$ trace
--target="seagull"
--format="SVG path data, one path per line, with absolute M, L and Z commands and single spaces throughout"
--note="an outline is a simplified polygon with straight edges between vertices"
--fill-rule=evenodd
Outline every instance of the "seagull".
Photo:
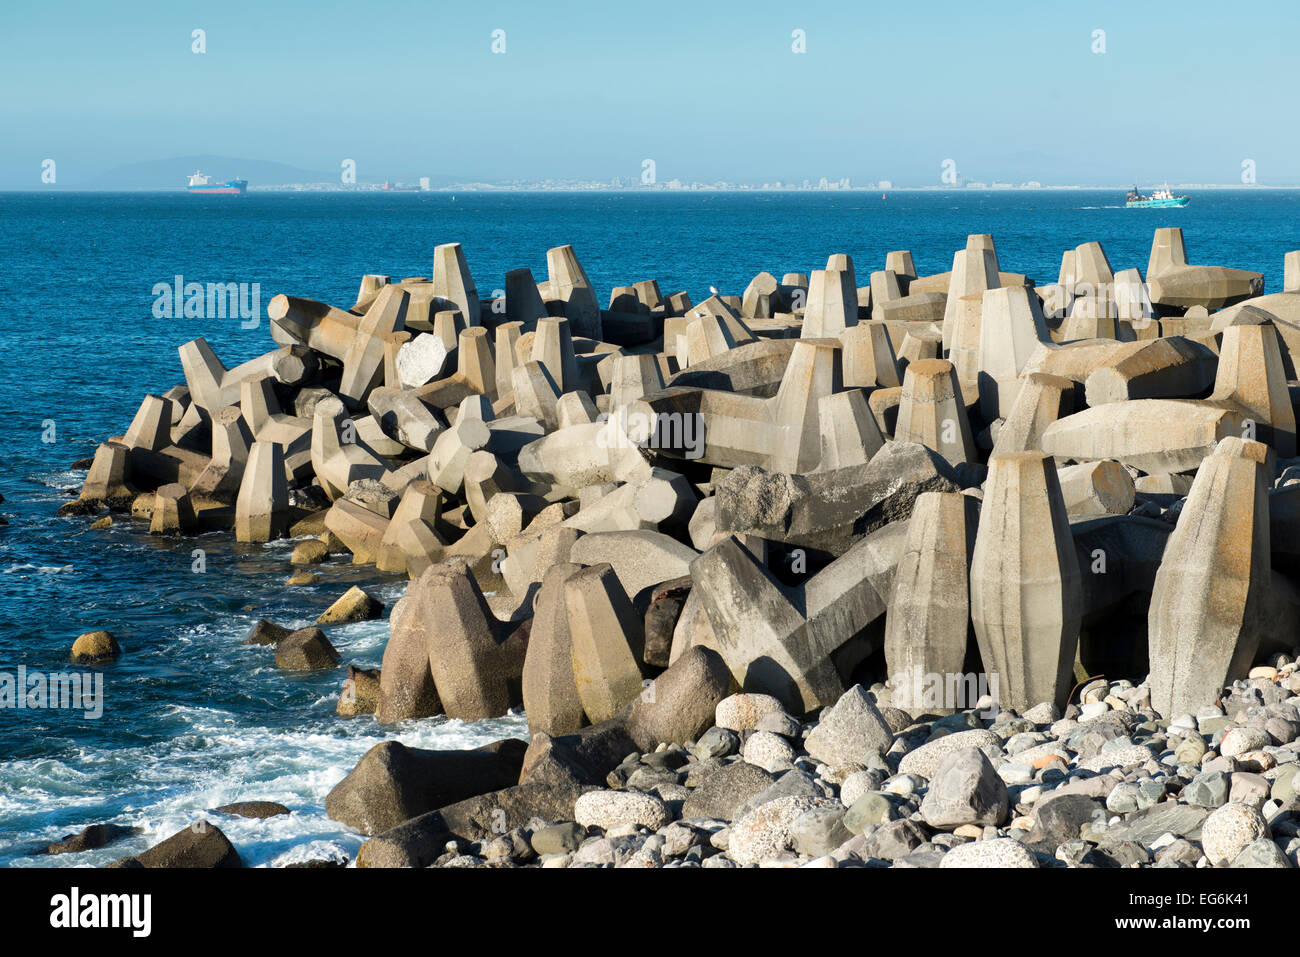
M 718 289 L 714 286 L 710 284 L 709 290 L 712 295 L 720 295 Z

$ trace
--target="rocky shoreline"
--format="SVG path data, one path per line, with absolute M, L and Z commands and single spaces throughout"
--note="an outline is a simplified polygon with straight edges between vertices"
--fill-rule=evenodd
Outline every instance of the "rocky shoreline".
M 432 278 L 367 275 L 351 309 L 281 294 L 268 307 L 275 350 L 228 370 L 201 338 L 179 348 L 186 384 L 146 397 L 127 431 L 98 447 L 79 497 L 59 510 L 104 525 L 125 511 L 161 536 L 230 530 L 241 543 L 296 538 L 289 585 L 313 582 L 312 567 L 337 555 L 408 579 L 378 671 L 347 667 L 338 714 L 387 725 L 441 715 L 475 722 L 523 706 L 532 736 L 470 751 L 419 751 L 392 741 L 374 747 L 327 798 L 327 814 L 365 836 L 356 866 L 510 866 L 1293 867 L 1300 852 L 1300 808 L 1290 782 L 1300 766 L 1300 648 L 1300 483 L 1291 346 L 1300 347 L 1300 251 L 1287 254 L 1285 291 L 1265 295 L 1260 273 L 1188 263 L 1180 229 L 1157 229 L 1147 269 L 1113 270 L 1098 242 L 1064 251 L 1059 282 L 1044 287 L 1001 269 L 991 236 L 972 235 L 947 274 L 917 276 L 910 251 L 894 251 L 862 287 L 847 254 L 808 275 L 759 273 L 741 295 L 664 295 L 652 279 L 614 288 L 604 309 L 571 246 L 549 250 L 545 281 L 519 268 L 482 301 L 458 243 L 435 249 Z M 385 611 L 363 588 L 350 589 L 307 630 L 260 621 L 247 637 L 291 671 L 342 667 L 326 630 Z M 239 866 L 239 854 L 216 825 L 202 822 L 119 866 Z M 109 630 L 80 637 L 72 657 L 93 663 L 123 653 Z M 115 839 L 92 826 L 56 854 Z M 249 801 L 245 817 L 284 813 Z

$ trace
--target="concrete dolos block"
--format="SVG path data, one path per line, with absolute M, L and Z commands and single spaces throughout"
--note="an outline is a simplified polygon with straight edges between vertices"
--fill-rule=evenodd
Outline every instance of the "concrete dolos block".
M 1261 444 L 1230 437 L 1219 444 L 1200 466 L 1157 573 L 1148 617 L 1152 706 L 1167 719 L 1215 700 L 1224 686 L 1247 674 L 1265 629 L 1269 627 L 1264 611 L 1270 580 L 1270 531 L 1267 498 L 1267 452 Z
M 1080 572 L 1054 463 L 1049 455 L 1033 452 L 1018 452 L 996 457 L 990 463 L 970 571 L 971 613 L 985 670 L 998 678 L 998 699 L 1001 706 L 1022 710 L 1045 700 L 1062 705 L 1069 691 L 1082 611 L 1082 590 Z

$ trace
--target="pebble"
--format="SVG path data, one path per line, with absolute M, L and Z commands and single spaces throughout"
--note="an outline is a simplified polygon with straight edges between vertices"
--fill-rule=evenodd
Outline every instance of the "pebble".
M 835 806 L 827 800 L 797 796 L 790 796 L 769 802 L 757 808 L 732 825 L 727 854 L 740 866 L 752 866 L 777 857 L 791 848 L 793 839 L 792 825 L 806 812 L 815 808 Z
M 1224 736 L 1219 745 L 1219 753 L 1226 757 L 1236 757 L 1246 752 L 1257 750 L 1273 743 L 1269 733 L 1262 728 L 1245 727 L 1231 729 Z
M 763 694 L 741 693 L 724 698 L 715 708 L 715 723 L 717 727 L 733 731 L 754 730 L 763 716 L 772 712 L 783 713 L 784 709 L 780 701 L 772 696 Z
M 745 761 L 772 773 L 791 769 L 796 753 L 792 745 L 785 738 L 768 731 L 756 731 L 745 741 L 742 753 Z
M 991 732 L 981 728 L 957 732 L 930 741 L 904 755 L 899 764 L 899 771 L 903 774 L 915 774 L 928 779 L 934 774 L 943 758 L 950 753 L 965 748 L 972 747 L 1000 752 L 1000 739 Z
M 672 813 L 664 802 L 648 794 L 630 791 L 597 790 L 583 793 L 575 802 L 574 817 L 579 825 L 607 829 L 630 823 L 653 830 L 667 825 L 672 819 Z
M 1007 837 L 990 840 L 982 840 L 957 846 L 948 851 L 939 864 L 940 868 L 1035 868 L 1039 866 L 1036 857 L 1018 841 Z
M 1259 810 L 1249 805 L 1229 802 L 1211 813 L 1201 826 L 1201 842 L 1203 850 L 1211 865 L 1222 866 L 1229 864 L 1249 845 L 1260 838 L 1269 836 L 1268 826 Z

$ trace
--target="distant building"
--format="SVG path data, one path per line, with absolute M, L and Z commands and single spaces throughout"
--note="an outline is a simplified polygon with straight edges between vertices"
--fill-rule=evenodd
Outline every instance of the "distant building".
M 886 180 L 880 180 L 877 184 L 879 188 L 883 190 L 887 190 L 892 188 L 892 181 Z
M 421 191 L 430 191 L 431 187 L 430 181 L 430 177 L 426 176 L 419 177 L 419 187 Z

